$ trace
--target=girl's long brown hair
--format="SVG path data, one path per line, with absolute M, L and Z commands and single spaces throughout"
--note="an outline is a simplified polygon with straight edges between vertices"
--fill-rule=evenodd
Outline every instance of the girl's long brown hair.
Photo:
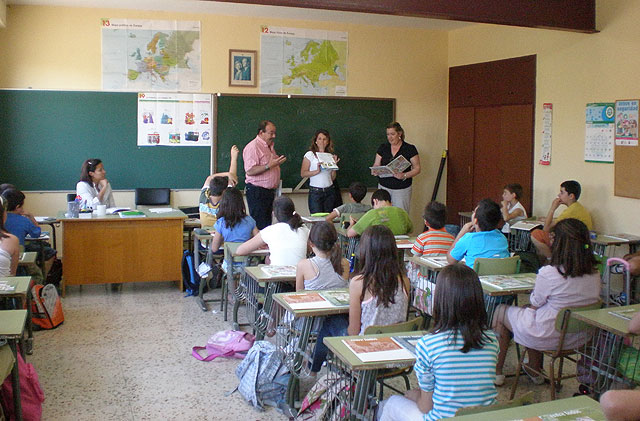
M 584 275 L 594 273 L 597 262 L 594 256 L 588 229 L 585 224 L 577 219 L 571 218 L 560 220 L 555 226 L 552 231 L 555 236 L 552 245 L 552 254 L 550 264 L 558 269 L 559 272 L 565 279 L 569 277 L 580 277 Z
M 394 297 L 399 286 L 403 284 L 403 269 L 398 260 L 398 251 L 393 233 L 389 228 L 383 225 L 374 225 L 369 227 L 362 233 L 359 245 L 358 275 L 363 275 L 363 287 L 360 301 L 364 300 L 365 294 L 367 290 L 385 307 L 395 303 Z

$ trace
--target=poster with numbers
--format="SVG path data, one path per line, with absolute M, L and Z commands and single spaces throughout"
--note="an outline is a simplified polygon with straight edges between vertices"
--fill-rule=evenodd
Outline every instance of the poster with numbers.
M 615 103 L 590 103 L 586 105 L 586 124 L 585 137 L 584 160 L 590 162 L 613 163 L 614 159 L 615 114 L 614 109 Z

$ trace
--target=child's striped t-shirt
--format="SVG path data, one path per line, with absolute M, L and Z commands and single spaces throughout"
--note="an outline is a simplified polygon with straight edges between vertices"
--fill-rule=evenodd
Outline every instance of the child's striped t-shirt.
M 438 230 L 434 229 L 430 229 L 417 237 L 412 248 L 412 253 L 415 255 L 428 255 L 433 256 L 442 255 L 446 255 L 449 249 L 455 240 L 454 236 L 449 233 L 443 228 Z
M 494 404 L 497 393 L 494 383 L 497 358 L 499 347 L 497 339 L 493 331 L 485 331 L 489 339 L 482 349 L 472 349 L 465 354 L 460 351 L 464 344 L 463 338 L 459 333 L 454 337 L 452 331 L 426 335 L 418 341 L 416 348 L 416 357 L 415 370 L 419 385 L 422 390 L 433 393 L 433 409 L 423 417 L 425 421 L 436 420 L 455 416 L 455 412 L 462 407 L 484 405 Z

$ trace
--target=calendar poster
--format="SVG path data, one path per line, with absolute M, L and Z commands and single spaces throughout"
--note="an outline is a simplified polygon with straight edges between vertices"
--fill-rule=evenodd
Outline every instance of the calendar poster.
M 543 131 L 541 155 L 539 162 L 540 165 L 550 165 L 551 155 L 552 125 L 553 126 L 552 120 L 553 114 L 553 105 L 550 103 L 543 103 L 543 115 L 542 119 L 543 125 Z
M 619 146 L 638 146 L 638 120 L 639 100 L 618 100 L 615 104 L 615 143 Z
M 614 159 L 615 114 L 614 109 L 615 103 L 591 103 L 586 105 L 586 126 L 585 139 L 584 160 L 590 162 L 613 163 Z

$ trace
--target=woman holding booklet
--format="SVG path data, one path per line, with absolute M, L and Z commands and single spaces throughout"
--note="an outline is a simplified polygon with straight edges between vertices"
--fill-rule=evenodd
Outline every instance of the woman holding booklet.
M 404 130 L 398 122 L 391 122 L 386 129 L 386 133 L 388 142 L 381 144 L 377 151 L 371 173 L 379 179 L 378 184 L 378 188 L 387 190 L 391 195 L 393 206 L 400 207 L 409 213 L 411 194 L 412 178 L 419 174 L 421 170 L 418 152 L 415 146 L 406 142 Z M 386 171 L 374 167 L 386 166 L 391 163 Z
M 336 206 L 336 192 L 333 184 L 336 177 L 337 163 L 340 159 L 334 154 L 333 143 L 328 131 L 324 129 L 318 129 L 312 139 L 310 147 L 303 159 L 300 173 L 302 177 L 308 177 L 310 182 L 308 200 L 309 212 L 312 214 L 322 212 L 331 212 Z

